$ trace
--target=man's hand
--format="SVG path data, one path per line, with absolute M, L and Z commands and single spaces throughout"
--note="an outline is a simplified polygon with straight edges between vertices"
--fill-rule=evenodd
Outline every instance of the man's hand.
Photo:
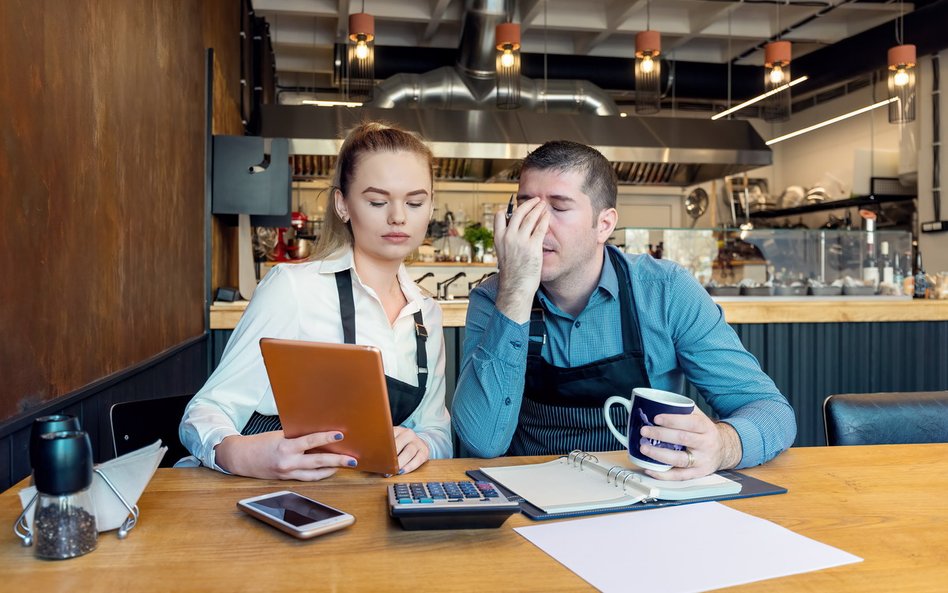
M 239 435 L 225 438 L 215 449 L 216 464 L 233 474 L 266 479 L 291 479 L 303 481 L 321 480 L 334 474 L 341 467 L 356 467 L 357 461 L 350 456 L 331 453 L 305 453 L 309 450 L 340 440 L 344 437 L 339 431 L 319 432 L 291 439 L 285 438 L 282 430 L 247 436 Z
M 734 468 L 742 459 L 742 449 L 739 437 L 733 427 L 723 422 L 714 422 L 696 406 L 691 414 L 658 414 L 654 420 L 656 426 L 646 426 L 641 429 L 641 437 L 659 440 L 664 442 L 683 445 L 687 450 L 678 451 L 642 444 L 640 449 L 643 454 L 655 460 L 673 466 L 668 471 L 660 472 L 645 469 L 645 473 L 654 478 L 664 480 L 683 480 L 703 477 L 721 469 Z M 637 434 L 629 438 L 640 438 Z
M 500 312 L 516 323 L 526 323 L 529 319 L 533 296 L 539 288 L 543 255 L 542 244 L 549 226 L 550 215 L 546 204 L 538 198 L 532 198 L 519 205 L 508 221 L 503 210 L 495 213 L 494 239 L 499 271 L 499 284 L 496 306 Z
M 399 474 L 404 474 L 415 470 L 430 458 L 430 451 L 426 442 L 422 439 L 411 429 L 400 426 L 395 426 L 394 430 L 395 444 L 398 457 L 399 470 Z

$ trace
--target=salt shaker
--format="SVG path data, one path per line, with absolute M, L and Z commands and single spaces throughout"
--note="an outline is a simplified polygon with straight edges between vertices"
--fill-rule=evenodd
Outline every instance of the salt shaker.
M 96 548 L 98 532 L 91 493 L 93 466 L 91 443 L 87 433 L 83 431 L 58 431 L 41 435 L 37 442 L 36 455 L 33 465 L 37 497 L 33 524 L 34 550 L 36 557 L 47 559 L 65 559 L 83 555 Z

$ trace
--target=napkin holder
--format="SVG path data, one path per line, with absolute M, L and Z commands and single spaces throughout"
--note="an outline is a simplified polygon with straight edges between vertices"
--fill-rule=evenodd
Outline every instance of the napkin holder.
M 167 450 L 159 440 L 150 445 L 95 466 L 93 471 L 92 496 L 94 504 L 97 530 L 103 532 L 118 529 L 118 538 L 124 539 L 137 522 L 140 515 L 137 502 L 149 482 Z M 23 509 L 14 526 L 14 530 L 26 546 L 32 545 L 33 517 L 37 495 L 36 486 L 30 486 L 18 492 Z

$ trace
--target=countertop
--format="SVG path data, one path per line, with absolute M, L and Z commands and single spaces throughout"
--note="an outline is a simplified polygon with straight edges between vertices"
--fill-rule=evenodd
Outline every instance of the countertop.
M 948 300 L 914 300 L 903 297 L 842 297 L 714 297 L 715 301 L 721 306 L 728 322 L 734 324 L 779 323 L 891 322 L 948 321 Z M 215 302 L 210 308 L 210 329 L 215 330 L 228 330 L 234 328 L 247 305 L 247 301 L 232 302 Z M 464 327 L 468 301 L 464 299 L 441 301 L 445 327 Z

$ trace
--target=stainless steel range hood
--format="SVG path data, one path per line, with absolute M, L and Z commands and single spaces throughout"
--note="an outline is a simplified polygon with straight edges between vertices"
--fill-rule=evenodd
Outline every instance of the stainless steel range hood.
M 560 139 L 576 141 L 595 147 L 614 164 L 620 183 L 644 185 L 689 186 L 771 164 L 773 154 L 749 123 L 741 120 L 722 121 L 657 117 L 626 117 L 520 111 L 394 109 L 263 105 L 261 136 L 290 138 L 290 154 L 336 155 L 347 130 L 366 120 L 383 120 L 419 133 L 427 140 L 439 162 L 437 176 L 441 179 L 480 181 L 504 181 L 517 179 L 519 159 L 546 141 Z

